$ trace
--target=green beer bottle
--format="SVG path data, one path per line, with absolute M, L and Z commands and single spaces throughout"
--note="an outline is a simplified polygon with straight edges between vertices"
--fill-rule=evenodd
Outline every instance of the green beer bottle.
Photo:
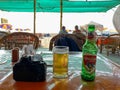
M 93 81 L 95 78 L 96 62 L 97 56 L 98 48 L 96 44 L 96 40 L 95 29 L 95 25 L 88 25 L 88 33 L 85 44 L 83 45 L 82 52 L 82 63 L 81 78 L 84 80 L 89 81 Z

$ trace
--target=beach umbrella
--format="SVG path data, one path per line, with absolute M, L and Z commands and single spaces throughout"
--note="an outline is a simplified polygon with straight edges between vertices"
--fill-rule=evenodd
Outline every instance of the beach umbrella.
M 0 24 L 0 28 L 3 29 L 8 30 L 12 30 L 12 25 L 10 24 L 2 24 L 4 23 Z
M 16 28 L 15 30 L 19 32 L 23 31 L 23 29 L 21 28 Z
M 28 28 L 25 29 L 19 28 L 14 29 L 19 32 L 24 32 L 25 31 L 26 32 L 31 30 Z
M 25 31 L 32 31 L 28 28 L 27 28 L 25 29 L 23 30 Z

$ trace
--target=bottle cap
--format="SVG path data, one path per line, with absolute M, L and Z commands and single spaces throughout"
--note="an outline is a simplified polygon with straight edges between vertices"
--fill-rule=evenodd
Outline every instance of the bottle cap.
M 94 32 L 95 30 L 95 25 L 91 25 L 93 24 L 89 25 L 88 26 L 88 31 L 90 32 Z

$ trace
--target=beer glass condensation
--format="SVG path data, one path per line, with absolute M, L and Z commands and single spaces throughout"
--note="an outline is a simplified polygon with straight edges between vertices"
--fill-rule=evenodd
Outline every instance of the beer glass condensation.
M 53 48 L 53 74 L 54 76 L 52 77 L 57 78 L 66 78 L 68 75 L 68 59 L 69 47 L 67 46 L 56 46 L 54 47 Z

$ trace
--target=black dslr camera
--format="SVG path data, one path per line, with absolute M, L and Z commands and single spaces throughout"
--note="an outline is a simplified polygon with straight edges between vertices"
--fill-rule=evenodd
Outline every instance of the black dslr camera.
M 27 81 L 36 82 L 45 81 L 46 79 L 46 74 L 47 66 L 45 62 L 43 60 L 42 56 L 38 56 L 39 54 L 38 55 L 34 56 L 36 55 L 32 56 L 25 56 L 21 57 L 19 62 L 16 63 L 13 67 L 13 79 L 16 81 Z M 40 59 L 41 60 L 36 60 L 36 59 Z M 35 58 L 38 57 L 40 58 Z

